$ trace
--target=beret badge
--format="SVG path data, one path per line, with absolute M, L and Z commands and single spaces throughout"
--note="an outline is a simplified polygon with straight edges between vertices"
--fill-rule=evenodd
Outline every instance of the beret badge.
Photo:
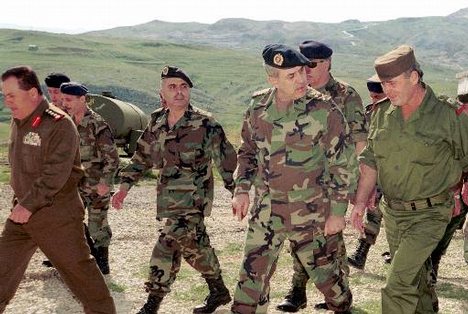
M 273 60 L 274 64 L 278 66 L 281 66 L 283 64 L 284 60 L 283 56 L 279 53 L 278 53 L 274 56 Z

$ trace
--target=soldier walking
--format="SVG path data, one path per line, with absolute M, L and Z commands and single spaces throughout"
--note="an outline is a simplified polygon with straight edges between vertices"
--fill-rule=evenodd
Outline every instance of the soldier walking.
M 192 82 L 185 72 L 178 67 L 167 66 L 162 69 L 160 96 L 165 105 L 153 113 L 150 122 L 138 142 L 137 149 L 129 166 L 122 170 L 120 190 L 113 196 L 112 203 L 115 208 L 120 209 L 131 186 L 141 178 L 144 172 L 152 168 L 160 169 L 157 190 L 157 219 L 165 219 L 165 225 L 161 231 L 151 256 L 149 279 L 145 284 L 149 296 L 147 301 L 138 313 L 143 314 L 157 313 L 161 302 L 170 289 L 180 268 L 182 258 L 201 274 L 208 284 L 209 294 L 202 305 L 195 307 L 193 313 L 212 313 L 221 305 L 229 303 L 232 299 L 222 279 L 220 265 L 206 230 L 204 219 L 211 214 L 213 198 L 213 185 L 212 162 L 213 160 L 223 180 L 225 188 L 232 192 L 234 188 L 233 174 L 236 164 L 236 152 L 226 137 L 222 127 L 210 114 L 201 110 L 190 104 L 190 91 L 193 86 Z
M 101 273 L 90 255 L 90 250 L 85 240 L 83 225 L 84 209 L 78 190 L 78 184 L 83 174 L 79 154 L 79 137 L 75 126 L 72 121 L 63 111 L 48 103 L 44 97 L 36 73 L 29 67 L 20 66 L 8 70 L 2 74 L 2 89 L 5 99 L 5 104 L 12 112 L 11 134 L 9 148 L 9 160 L 11 167 L 11 176 L 10 183 L 14 192 L 13 206 L 0 237 L 0 314 L 4 311 L 7 305 L 14 295 L 33 254 L 39 247 L 55 266 L 64 281 L 82 304 L 85 313 L 116 313 L 114 303 Z
M 85 171 L 85 175 L 79 185 L 80 194 L 88 213 L 88 225 L 89 233 L 92 239 L 96 261 L 102 273 L 110 274 L 109 261 L 109 246 L 112 234 L 108 221 L 108 212 L 110 200 L 110 195 L 113 184 L 114 176 L 119 164 L 118 152 L 111 129 L 101 116 L 90 108 L 87 104 L 87 98 L 88 89 L 84 85 L 74 82 L 62 83 L 60 89 L 64 109 L 69 113 L 77 126 L 80 139 L 80 151 L 81 163 Z
M 307 87 L 306 66 L 317 66 L 296 50 L 279 43 L 265 46 L 263 53 L 264 64 L 268 81 L 274 87 L 255 94 L 245 116 L 242 128 L 242 142 L 238 154 L 238 165 L 235 176 L 236 187 L 232 203 L 234 212 L 241 220 L 246 214 L 250 203 L 249 190 L 255 185 L 255 199 L 252 205 L 239 280 L 236 287 L 232 309 L 235 314 L 266 313 L 269 300 L 269 281 L 274 272 L 279 254 L 286 238 L 290 241 L 292 250 L 325 298 L 328 308 L 338 313 L 349 313 L 352 297 L 346 275 L 339 266 L 337 238 L 345 226 L 344 217 L 348 203 L 349 183 L 351 176 L 346 167 L 351 158 L 356 158 L 352 151 L 346 147 L 347 133 L 343 115 L 335 105 L 328 101 L 329 97 Z
M 468 171 L 468 117 L 464 115 L 457 116 L 455 110 L 448 104 L 438 99 L 430 87 L 421 80 L 422 72 L 416 60 L 413 48 L 405 44 L 375 59 L 374 67 L 389 100 L 380 103 L 373 115 L 369 131 L 368 144 L 359 157 L 361 174 L 354 208 L 351 217 L 354 227 L 363 232 L 363 217 L 368 198 L 377 181 L 382 190 L 383 196 L 380 204 L 385 223 L 387 240 L 389 244 L 392 262 L 385 286 L 382 290 L 382 313 L 434 313 L 430 282 L 427 275 L 431 270 L 430 255 L 442 237 L 452 215 L 453 205 L 453 189 L 460 181 L 463 171 Z

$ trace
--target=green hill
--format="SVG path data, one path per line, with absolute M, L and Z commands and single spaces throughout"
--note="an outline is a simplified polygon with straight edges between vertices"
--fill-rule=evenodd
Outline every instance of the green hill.
M 160 71 L 165 64 L 182 66 L 190 75 L 195 84 L 192 94 L 194 104 L 211 111 L 226 127 L 230 136 L 237 142 L 241 118 L 252 92 L 267 86 L 262 66 L 261 51 L 265 43 L 282 42 L 295 45 L 306 39 L 314 39 L 327 42 L 334 50 L 332 71 L 335 77 L 345 80 L 358 89 L 364 100 L 368 101 L 365 79 L 372 75 L 374 58 L 401 43 L 408 43 L 415 46 L 417 56 L 425 73 L 425 79 L 437 92 L 452 95 L 456 93 L 455 73 L 468 68 L 468 44 L 466 40 L 468 8 L 445 17 L 409 18 L 380 22 L 364 22 L 350 20 L 339 23 L 327 23 L 267 21 L 263 22 L 240 19 L 225 19 L 213 24 L 152 22 L 145 24 L 77 35 L 56 34 L 41 32 L 0 29 L 0 69 L 22 64 L 32 65 L 42 80 L 49 72 L 65 72 L 74 80 L 84 82 L 94 94 L 109 90 L 120 99 L 134 103 L 148 113 L 159 106 L 158 92 Z M 8 111 L 3 109 L 3 101 L 0 107 L 0 121 L 8 120 Z

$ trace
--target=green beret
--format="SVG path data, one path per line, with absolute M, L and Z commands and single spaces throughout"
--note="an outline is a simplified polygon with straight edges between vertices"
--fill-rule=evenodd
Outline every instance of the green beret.
M 86 86 L 82 84 L 75 82 L 69 82 L 61 84 L 60 89 L 61 93 L 71 95 L 78 96 L 82 96 L 88 94 L 88 90 Z
M 50 73 L 45 79 L 46 86 L 49 87 L 56 88 L 60 88 L 61 84 L 66 82 L 70 82 L 70 78 L 64 74 L 62 73 Z
M 161 75 L 161 79 L 170 78 L 179 78 L 185 81 L 189 86 L 190 88 L 194 87 L 192 82 L 186 73 L 181 69 L 177 67 L 173 66 L 165 66 L 162 70 Z
M 303 55 L 298 51 L 285 45 L 279 44 L 272 44 L 265 46 L 262 54 L 265 64 L 276 68 L 285 69 L 292 68 L 298 66 L 305 66 L 310 64 L 310 60 Z
M 333 54 L 333 50 L 325 44 L 317 41 L 310 40 L 302 42 L 299 46 L 300 50 L 300 51 L 303 55 L 310 59 L 325 59 L 329 58 Z
M 374 63 L 374 67 L 381 81 L 388 80 L 393 78 L 411 69 L 414 69 L 420 72 L 419 65 L 416 61 L 413 48 L 407 45 L 402 45 L 397 48 L 377 58 Z

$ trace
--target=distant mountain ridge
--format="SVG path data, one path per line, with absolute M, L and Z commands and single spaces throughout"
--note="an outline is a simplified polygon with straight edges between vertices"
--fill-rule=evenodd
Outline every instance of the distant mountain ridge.
M 374 56 L 378 55 L 400 44 L 405 43 L 415 46 L 418 54 L 446 66 L 468 68 L 468 61 L 466 57 L 468 49 L 467 35 L 468 31 L 468 7 L 447 16 L 441 17 L 403 18 L 378 22 L 362 22 L 358 20 L 348 20 L 338 23 L 293 22 L 276 21 L 257 21 L 239 18 L 223 19 L 213 24 L 191 23 L 174 23 L 155 20 L 147 23 L 128 27 L 119 27 L 107 30 L 86 33 L 87 35 L 126 38 L 136 38 L 163 41 L 189 45 L 204 45 L 234 49 L 244 49 L 257 51 L 266 44 L 274 42 L 286 43 L 294 46 L 306 39 L 313 39 L 328 43 L 337 53 L 350 54 L 364 54 Z

